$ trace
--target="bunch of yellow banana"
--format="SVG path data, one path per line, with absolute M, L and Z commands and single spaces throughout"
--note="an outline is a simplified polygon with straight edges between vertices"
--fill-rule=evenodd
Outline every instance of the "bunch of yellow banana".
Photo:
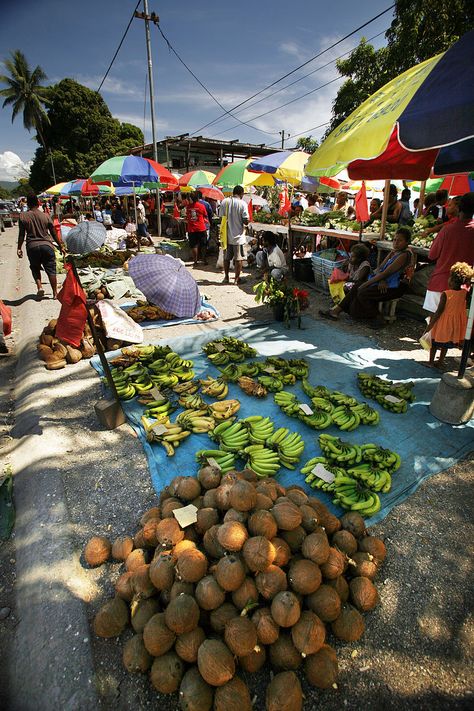
M 181 426 L 170 422 L 160 422 L 158 426 L 155 426 L 148 430 L 147 435 L 147 440 L 150 442 L 158 442 L 164 447 L 168 456 L 173 456 L 175 453 L 175 449 L 179 446 L 180 442 L 191 434 L 191 431 L 183 429 Z
M 332 411 L 331 416 L 333 422 L 343 431 L 354 431 L 360 424 L 360 417 L 354 410 L 352 407 L 345 405 L 339 405 Z
M 169 400 L 165 396 L 160 400 L 154 400 L 150 401 L 147 405 L 144 413 L 145 417 L 149 417 L 155 419 L 161 419 L 164 417 L 169 418 L 170 414 L 176 409 L 176 405 Z
M 141 418 L 141 423 L 143 427 L 146 434 L 150 431 L 156 426 L 160 424 L 166 424 L 170 423 L 169 416 L 165 413 L 152 418 L 144 415 Z
M 194 433 L 209 433 L 214 429 L 215 423 L 214 418 L 208 415 L 207 406 L 206 409 L 186 410 L 178 415 L 176 418 L 176 423 L 188 430 L 192 431 Z
M 377 492 L 387 493 L 390 491 L 392 482 L 390 474 L 386 469 L 378 468 L 373 464 L 366 462 L 349 468 L 346 470 L 349 475 L 364 482 L 365 485 L 371 490 Z
M 207 410 L 208 406 L 207 404 L 198 393 L 192 394 L 185 393 L 180 396 L 178 401 L 181 406 L 186 409 L 193 410 Z
M 126 384 L 116 383 L 116 389 L 118 397 L 122 400 L 129 400 L 136 396 L 136 390 L 134 385 L 130 383 Z
M 259 415 L 255 415 L 246 418 L 242 421 L 247 428 L 251 444 L 265 444 L 266 440 L 274 433 L 274 425 L 270 418 Z
M 283 383 L 281 379 L 275 375 L 260 375 L 257 379 L 260 384 L 268 391 L 275 392 L 280 392 L 283 388 Z
M 208 353 L 207 356 L 210 361 L 216 366 L 221 365 L 227 365 L 230 360 L 229 354 L 224 351 L 217 351 L 214 353 Z M 245 358 L 242 356 L 242 361 Z
M 333 503 L 347 510 L 356 511 L 364 517 L 370 517 L 379 511 L 381 507 L 380 499 L 377 493 L 372 492 L 365 487 L 361 487 L 356 479 L 348 476 L 336 476 L 334 483 L 334 496 Z
M 277 453 L 259 444 L 254 444 L 246 447 L 243 451 L 247 458 L 247 467 L 251 468 L 256 473 L 258 477 L 266 477 L 275 475 L 281 467 L 279 456 Z
M 216 450 L 199 450 L 195 455 L 196 459 L 199 463 L 204 464 L 210 459 L 214 460 L 222 471 L 223 474 L 235 468 L 235 455 L 236 454 L 218 449 Z
M 268 393 L 266 388 L 261 384 L 252 378 L 247 376 L 240 376 L 237 381 L 242 390 L 249 396 L 260 397 L 265 397 Z
M 359 416 L 361 424 L 368 425 L 376 425 L 380 422 L 380 417 L 379 413 L 375 409 L 371 407 L 366 403 L 360 403 L 356 406 L 350 409 Z
M 216 379 L 212 377 L 208 377 L 207 379 L 200 379 L 202 393 L 206 394 L 219 400 L 223 400 L 227 397 L 229 390 L 227 382 L 221 378 Z
M 392 473 L 398 470 L 401 464 L 401 459 L 397 452 L 383 448 L 375 444 L 369 443 L 361 445 L 362 453 L 362 458 L 364 461 L 377 463 L 380 467 L 385 469 Z
M 322 451 L 326 458 L 339 463 L 343 466 L 350 466 L 362 462 L 362 451 L 360 446 L 344 442 L 340 438 L 324 433 L 318 437 L 319 444 Z
M 244 449 L 249 443 L 249 435 L 248 430 L 244 423 L 240 421 L 232 422 L 229 419 L 218 424 L 210 435 L 212 439 L 218 442 L 222 450 L 236 453 Z
M 172 388 L 179 383 L 179 379 L 177 375 L 173 373 L 169 372 L 170 373 L 151 374 L 150 378 L 153 384 L 159 387 L 168 388 L 166 387 Z
M 155 347 L 152 345 L 137 345 L 135 347 L 137 354 L 138 359 L 142 361 L 146 361 L 152 359 L 155 355 Z M 125 349 L 122 349 L 122 353 L 126 350 L 127 346 Z
M 172 388 L 174 392 L 181 395 L 185 393 L 189 395 L 197 393 L 199 389 L 199 383 L 193 380 L 188 381 L 180 382 Z
M 216 420 L 226 420 L 232 417 L 237 413 L 240 408 L 240 401 L 235 399 L 226 400 L 219 401 L 208 406 L 209 414 Z
M 266 441 L 266 446 L 271 449 L 277 452 L 280 461 L 282 465 L 289 469 L 295 469 L 294 464 L 298 462 L 304 450 L 304 442 L 300 434 L 296 433 L 290 433 L 287 428 L 277 428 L 274 432 Z

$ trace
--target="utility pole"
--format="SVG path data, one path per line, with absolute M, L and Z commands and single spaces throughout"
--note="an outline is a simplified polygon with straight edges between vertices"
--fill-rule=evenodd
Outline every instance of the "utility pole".
M 135 11 L 135 17 L 145 20 L 145 28 L 148 68 L 150 100 L 151 118 L 153 153 L 153 159 L 157 163 L 157 149 L 155 129 L 154 87 L 150 31 L 150 19 L 156 26 L 160 18 L 153 12 L 148 15 L 148 0 L 143 0 L 143 12 Z M 159 187 L 156 190 L 156 211 L 158 236 L 161 236 L 161 209 Z
M 284 149 L 284 146 L 285 138 L 289 138 L 290 137 L 290 133 L 286 133 L 285 130 L 282 130 L 278 132 L 281 137 L 281 148 Z

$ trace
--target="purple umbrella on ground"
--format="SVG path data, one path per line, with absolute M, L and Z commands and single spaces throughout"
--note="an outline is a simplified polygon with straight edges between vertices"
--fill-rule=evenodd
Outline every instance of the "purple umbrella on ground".
M 129 273 L 138 289 L 142 291 L 148 301 L 179 318 L 191 318 L 199 312 L 201 304 L 201 300 L 197 283 L 181 261 L 167 255 L 143 254 L 132 258 L 129 263 Z

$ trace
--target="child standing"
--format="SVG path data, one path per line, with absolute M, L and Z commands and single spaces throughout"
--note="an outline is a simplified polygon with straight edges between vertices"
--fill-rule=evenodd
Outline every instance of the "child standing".
M 457 262 L 451 267 L 448 283 L 448 289 L 441 294 L 440 302 L 437 310 L 430 319 L 429 330 L 431 337 L 431 345 L 429 363 L 429 367 L 442 367 L 448 348 L 462 347 L 467 324 L 466 302 L 467 292 L 462 286 L 469 283 L 474 276 L 474 269 L 464 262 Z M 435 363 L 435 358 L 438 348 L 440 351 L 439 360 Z

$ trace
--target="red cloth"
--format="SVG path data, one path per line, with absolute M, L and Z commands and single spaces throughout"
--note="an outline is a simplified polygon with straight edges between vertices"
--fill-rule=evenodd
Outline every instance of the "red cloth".
M 0 302 L 0 315 L 2 319 L 3 325 L 3 333 L 6 337 L 11 333 L 12 323 L 11 308 L 5 305 L 1 299 Z
M 61 304 L 61 308 L 56 327 L 55 336 L 61 340 L 77 348 L 79 347 L 87 318 L 86 299 L 86 295 L 76 278 L 71 265 L 66 263 L 67 276 L 62 288 L 58 294 L 58 299 Z
M 369 214 L 367 198 L 365 181 L 362 181 L 362 185 L 360 189 L 357 193 L 355 197 L 355 203 L 356 217 L 357 221 L 362 222 L 366 222 L 369 218 Z
M 187 218 L 187 233 L 206 232 L 206 226 L 205 221 L 207 217 L 207 212 L 205 206 L 198 202 L 188 205 L 186 210 Z
M 178 207 L 176 203 L 174 203 L 173 212 L 173 217 L 177 219 L 180 217 L 180 212 Z
M 248 205 L 249 221 L 252 222 L 253 220 L 253 207 L 252 200 L 249 201 Z
M 291 203 L 288 196 L 288 192 L 285 188 L 279 195 L 279 209 L 278 213 L 282 216 L 286 216 L 289 211 L 291 207 Z
M 437 262 L 428 284 L 428 291 L 442 292 L 448 289 L 448 280 L 451 266 L 457 262 L 466 262 L 471 266 L 474 262 L 474 220 L 465 222 L 457 218 L 446 224 L 439 232 L 432 244 L 429 253 L 429 259 Z

